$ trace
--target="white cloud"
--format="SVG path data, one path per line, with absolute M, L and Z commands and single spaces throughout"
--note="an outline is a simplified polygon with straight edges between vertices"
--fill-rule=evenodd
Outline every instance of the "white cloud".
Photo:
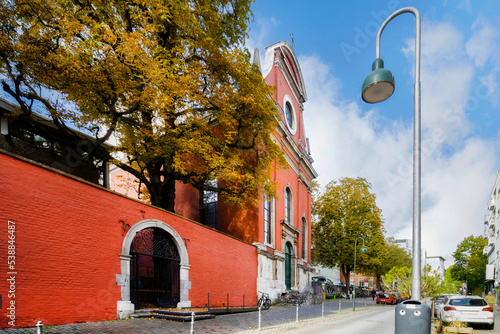
M 449 23 L 425 21 L 423 25 L 421 55 L 422 126 L 435 134 L 439 133 L 439 136 L 433 136 L 433 144 L 439 146 L 446 144 L 454 146 L 466 135 L 470 132 L 470 123 L 466 116 L 470 95 L 470 87 L 472 79 L 475 73 L 473 65 L 468 62 L 463 51 L 463 40 L 462 35 L 458 29 Z M 403 53 L 407 56 L 409 64 L 414 64 L 414 39 L 407 41 Z
M 474 122 L 476 113 L 483 114 L 486 103 L 480 103 L 495 96 L 499 86 L 497 74 L 500 70 L 500 58 L 494 56 L 499 52 L 491 52 L 498 38 L 495 28 L 486 22 L 477 21 L 472 28 L 472 37 L 465 37 L 471 33 L 469 27 L 458 27 L 449 22 L 431 21 L 424 17 L 422 28 L 422 65 L 421 69 L 422 95 L 422 245 L 428 255 L 443 256 L 449 260 L 458 243 L 471 234 L 481 236 L 487 199 L 499 165 L 500 132 L 494 139 L 482 139 Z M 412 239 L 413 145 L 413 123 L 387 119 L 378 111 L 383 107 L 361 105 L 340 95 L 341 79 L 335 75 L 334 68 L 317 55 L 298 56 L 306 86 L 308 99 L 304 105 L 305 126 L 310 140 L 315 169 L 320 173 L 318 180 L 321 186 L 341 177 L 365 177 L 373 186 L 373 191 L 377 197 L 377 203 L 382 210 L 388 235 L 408 239 Z M 400 51 L 407 57 L 408 72 L 413 75 L 415 41 L 411 38 Z M 471 11 L 470 1 L 462 1 L 460 8 Z
M 271 32 L 274 28 L 280 24 L 276 18 L 272 17 L 270 20 L 258 19 L 257 22 L 258 32 L 251 31 L 250 36 L 246 41 L 246 46 L 252 53 L 253 57 L 253 52 L 255 48 L 259 48 L 260 55 L 262 61 L 263 61 L 264 51 L 260 49 L 263 45 L 267 45 L 266 42 Z
M 494 180 L 496 169 L 495 143 L 471 136 L 465 107 L 461 105 L 457 115 L 443 113 L 455 99 L 463 102 L 463 95 L 467 96 L 474 70 L 469 65 L 466 77 L 457 78 L 458 74 L 466 63 L 448 64 L 437 72 L 433 72 L 433 65 L 438 62 L 447 64 L 442 60 L 451 57 L 447 52 L 454 52 L 459 45 L 452 42 L 447 50 L 426 51 L 430 62 L 423 70 L 423 76 L 430 87 L 422 97 L 427 120 L 422 139 L 422 248 L 427 250 L 428 255 L 439 255 L 451 260 L 451 254 L 462 239 L 470 234 L 481 235 L 486 200 L 488 195 L 485 191 Z M 377 196 L 377 202 L 383 213 L 388 234 L 400 238 L 412 239 L 412 206 L 413 178 L 412 137 L 413 124 L 406 124 L 396 121 L 382 121 L 376 108 L 364 113 L 357 103 L 343 99 L 338 93 L 338 79 L 333 76 L 331 69 L 318 56 L 306 56 L 299 59 L 306 84 L 308 95 L 304 113 L 316 168 L 320 175 L 318 180 L 322 186 L 341 177 L 365 177 L 373 186 L 373 191 Z M 454 92 L 446 92 L 450 86 L 454 86 Z M 459 36 L 453 36 L 456 40 L 460 40 Z M 440 43 L 438 39 L 430 43 Z M 450 84 L 442 84 L 450 79 Z
M 499 49 L 497 39 L 499 35 L 499 31 L 492 25 L 482 17 L 479 17 L 473 25 L 472 28 L 475 32 L 465 45 L 467 53 L 474 62 L 477 67 L 483 67 L 489 59 L 495 56 L 495 62 L 498 49 Z

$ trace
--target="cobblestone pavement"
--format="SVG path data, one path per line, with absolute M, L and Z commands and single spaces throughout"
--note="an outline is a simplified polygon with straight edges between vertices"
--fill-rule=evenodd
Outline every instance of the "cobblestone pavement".
M 191 330 L 191 323 L 185 323 L 172 321 L 147 318 L 145 319 L 134 319 L 94 322 L 43 327 L 43 334 L 116 334 L 120 333 L 143 334 L 178 333 L 190 334 Z M 342 306 L 339 314 L 339 300 L 329 300 L 325 302 L 324 308 L 320 305 L 298 307 L 299 323 L 296 322 L 297 311 L 296 307 L 283 307 L 273 306 L 268 310 L 261 312 L 261 327 L 265 333 L 277 333 L 286 331 L 286 329 L 321 319 L 322 311 L 327 319 L 333 316 L 346 315 L 352 312 L 352 302 L 346 299 L 340 301 Z M 249 333 L 258 332 L 259 312 L 253 312 L 223 315 L 211 319 L 194 322 L 194 333 L 199 334 L 215 333 L 219 334 L 240 333 Z M 16 333 L 31 334 L 37 334 L 37 327 L 0 330 L 0 334 L 12 334 Z M 370 298 L 357 298 L 356 303 L 356 310 L 361 311 L 375 305 Z

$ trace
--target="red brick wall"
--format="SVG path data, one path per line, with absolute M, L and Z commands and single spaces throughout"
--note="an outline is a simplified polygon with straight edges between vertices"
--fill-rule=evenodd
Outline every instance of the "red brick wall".
M 189 257 L 191 289 L 188 295 L 193 307 L 207 304 L 207 293 L 225 293 L 256 295 L 257 256 L 255 247 L 178 216 L 67 177 L 54 172 L 0 153 L 0 169 L 2 177 L 0 193 L 0 293 L 2 297 L 0 328 L 8 327 L 7 308 L 11 300 L 15 300 L 15 327 L 34 326 L 39 319 L 46 325 L 88 321 L 117 319 L 117 302 L 120 298 L 121 287 L 116 285 L 116 275 L 121 273 L 119 256 L 123 241 L 121 220 L 131 225 L 146 219 L 156 219 L 166 223 L 176 230 L 182 238 L 188 238 L 187 249 Z M 8 245 L 8 221 L 15 222 L 15 267 L 12 271 L 7 267 Z M 15 298 L 9 298 L 9 273 L 15 270 Z

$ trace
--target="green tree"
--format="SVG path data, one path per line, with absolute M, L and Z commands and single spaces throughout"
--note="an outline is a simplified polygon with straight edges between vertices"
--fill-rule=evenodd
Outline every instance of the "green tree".
M 270 181 L 270 171 L 274 162 L 283 163 L 282 152 L 272 137 L 277 125 L 277 111 L 270 96 L 272 92 L 255 66 L 251 65 L 248 51 L 243 46 L 251 14 L 250 9 L 251 0 L 111 0 L 107 1 L 87 0 L 7 0 L 0 3 L 0 72 L 3 90 L 20 105 L 18 116 L 29 122 L 33 111 L 50 117 L 61 131 L 64 142 L 82 140 L 70 125 L 95 136 L 96 140 L 88 154 L 108 159 L 137 178 L 149 193 L 152 204 L 174 211 L 176 180 L 200 189 L 218 192 L 231 203 L 252 203 L 257 200 L 259 191 L 274 193 L 275 184 Z M 117 150 L 123 155 L 117 160 L 100 145 L 114 135 L 120 141 Z M 53 140 L 56 133 L 44 133 Z
M 484 247 L 487 245 L 487 241 L 483 237 L 479 236 L 475 237 L 472 235 L 465 238 L 458 245 L 456 250 L 453 255 L 455 261 L 453 265 L 449 267 L 451 276 L 454 280 L 467 283 L 468 287 L 468 291 L 474 291 L 477 289 L 482 289 L 485 277 L 487 260 L 487 256 L 483 254 Z
M 445 271 L 445 275 L 443 285 L 443 294 L 454 294 L 458 292 L 460 287 L 461 283 L 460 281 L 454 280 L 451 274 L 451 267 L 450 267 Z
M 392 268 L 397 267 L 412 267 L 412 260 L 410 255 L 404 249 L 397 245 L 393 237 L 388 237 L 385 241 L 385 250 L 381 252 L 380 261 L 380 265 L 373 266 L 371 272 L 376 276 L 378 284 L 378 289 L 382 289 L 381 281 L 381 277 L 389 272 Z
M 405 297 L 412 298 L 412 269 L 409 267 L 393 267 L 387 274 L 383 275 L 383 285 L 386 290 L 396 292 Z M 449 286 L 437 271 L 432 269 L 430 265 L 426 265 L 423 269 L 421 277 L 421 298 L 423 299 L 429 297 L 434 298 L 445 293 L 449 293 Z
M 338 266 L 342 274 L 349 283 L 349 277 L 354 265 L 354 252 L 355 240 L 360 237 L 364 239 L 364 243 L 367 253 L 360 252 L 363 243 L 362 239 L 358 239 L 358 249 L 356 255 L 356 272 L 370 271 L 375 266 L 380 265 L 381 255 L 384 251 L 384 234 L 383 222 L 380 209 L 377 207 L 374 194 L 370 193 L 370 185 L 364 178 L 342 178 L 338 181 L 332 181 L 326 186 L 324 191 L 316 197 L 313 209 L 314 220 L 312 226 L 312 238 L 314 245 L 312 252 L 314 261 L 328 267 Z M 349 284 L 345 285 L 347 291 Z
M 395 292 L 399 293 L 402 296 L 409 298 L 411 298 L 412 294 L 412 271 L 411 267 L 393 267 L 389 272 L 382 276 L 382 283 L 383 287 L 386 291 Z

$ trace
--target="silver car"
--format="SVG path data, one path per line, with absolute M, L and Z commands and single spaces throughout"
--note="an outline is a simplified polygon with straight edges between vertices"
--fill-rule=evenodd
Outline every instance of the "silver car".
M 446 322 L 450 322 L 456 320 L 472 324 L 484 324 L 490 329 L 494 329 L 494 312 L 493 308 L 489 306 L 483 298 L 476 296 L 467 296 L 455 295 L 453 296 L 445 297 L 441 305 L 438 310 L 438 317 Z

